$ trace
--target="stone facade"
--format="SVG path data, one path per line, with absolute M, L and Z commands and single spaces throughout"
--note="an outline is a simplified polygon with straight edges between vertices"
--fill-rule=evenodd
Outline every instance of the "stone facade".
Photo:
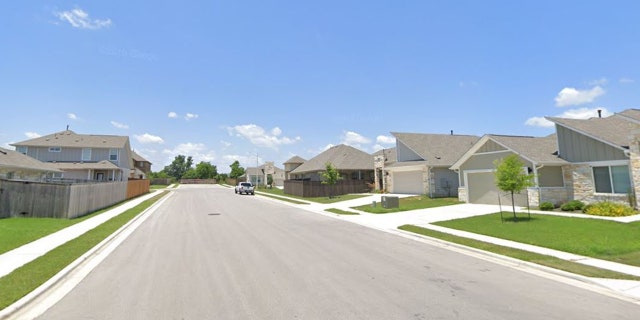
M 565 185 L 567 185 L 568 193 L 567 200 L 579 200 L 587 204 L 606 201 L 615 202 L 629 205 L 629 197 L 625 194 L 596 194 L 593 180 L 592 167 L 587 164 L 573 164 L 562 168 L 565 175 Z M 640 181 L 640 176 L 632 175 L 632 186 L 637 185 Z M 638 167 L 640 167 L 640 163 L 637 163 Z
M 638 203 L 637 199 L 640 194 L 640 135 L 636 134 L 630 138 L 631 141 L 629 147 L 630 164 L 629 164 L 631 176 L 631 182 L 632 192 L 635 204 L 635 208 L 638 209 Z
M 569 201 L 570 194 L 569 190 L 565 187 L 549 187 L 543 188 L 533 187 L 527 189 L 529 200 L 529 205 L 533 207 L 537 207 L 543 202 L 550 202 L 557 206 L 565 203 Z
M 458 200 L 465 203 L 468 203 L 468 198 L 467 191 L 466 187 L 459 187 L 458 190 Z

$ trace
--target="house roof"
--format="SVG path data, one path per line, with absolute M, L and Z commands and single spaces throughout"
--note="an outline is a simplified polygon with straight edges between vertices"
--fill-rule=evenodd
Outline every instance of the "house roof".
M 480 140 L 450 167 L 454 170 L 457 169 L 490 140 L 528 160 L 536 165 L 560 165 L 567 164 L 566 161 L 557 156 L 557 138 L 555 133 L 544 137 L 518 136 L 499 135 L 487 134 L 480 139 Z
M 384 152 L 385 162 L 386 163 L 393 163 L 397 161 L 397 150 L 394 146 L 394 148 L 389 148 L 380 150 L 374 153 L 373 154 L 374 157 L 381 156 Z
M 470 135 L 433 134 L 407 133 L 391 132 L 391 134 L 398 140 L 417 154 L 430 166 L 450 166 L 455 162 L 480 139 L 479 137 Z
M 48 163 L 45 163 L 16 151 L 7 149 L 0 147 L 0 168 L 4 168 L 24 170 L 30 170 L 48 172 L 60 172 L 60 170 L 52 166 Z
M 257 167 L 249 167 L 245 169 L 245 174 L 242 176 L 251 175 L 264 175 L 265 164 L 262 165 Z M 284 169 L 282 169 L 276 166 L 274 166 L 275 172 L 277 173 L 284 172 Z
M 117 170 L 122 169 L 108 160 L 103 160 L 99 162 L 62 162 L 48 163 L 59 169 L 64 171 L 79 170 Z
M 306 162 L 307 160 L 304 159 L 298 156 L 294 156 L 282 164 L 301 164 Z
M 145 162 L 152 163 L 143 157 L 139 155 L 139 154 L 132 150 L 132 158 L 134 161 L 141 162 Z
M 292 171 L 292 173 L 317 172 L 326 170 L 326 163 L 329 162 L 338 170 L 373 170 L 374 168 L 373 158 L 371 154 L 362 151 L 353 147 L 342 144 L 330 148 L 304 163 Z
M 75 147 L 79 148 L 83 147 L 90 148 L 122 148 L 127 145 L 129 139 L 128 136 L 102 135 L 97 135 L 77 134 L 70 130 L 63 131 L 40 137 L 15 143 L 10 144 L 14 146 L 51 147 Z
M 640 109 L 628 109 L 618 113 L 617 114 L 617 115 L 628 118 L 629 119 L 636 122 L 640 123 Z
M 553 122 L 557 125 L 565 127 L 615 147 L 622 149 L 627 149 L 630 141 L 629 135 L 634 131 L 640 129 L 640 123 L 631 120 L 624 115 L 615 114 L 606 118 L 574 119 L 570 119 L 554 117 L 544 117 L 548 120 Z M 625 115 L 637 114 L 634 110 Z

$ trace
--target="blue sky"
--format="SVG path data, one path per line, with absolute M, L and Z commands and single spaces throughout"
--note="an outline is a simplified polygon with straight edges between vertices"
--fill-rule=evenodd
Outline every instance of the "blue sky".
M 487 133 L 542 136 L 554 132 L 542 116 L 591 117 L 601 108 L 606 115 L 638 106 L 640 99 L 640 1 L 393 1 L 123 1 L 5 1 L 0 4 L 0 102 L 4 111 L 0 135 L 0 146 L 64 130 L 68 124 L 75 133 L 129 135 L 133 149 L 151 161 L 153 171 L 159 171 L 180 153 L 216 165 L 219 172 L 228 172 L 234 159 L 246 168 L 272 160 L 278 166 L 296 154 L 308 160 L 332 145 L 346 143 L 367 152 L 395 146 L 390 132 L 447 133 L 482 135 Z

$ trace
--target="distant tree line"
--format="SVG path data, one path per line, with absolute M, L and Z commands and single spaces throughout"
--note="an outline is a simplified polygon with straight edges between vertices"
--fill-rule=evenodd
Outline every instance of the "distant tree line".
M 245 174 L 245 169 L 241 167 L 239 161 L 234 161 L 230 166 L 231 170 L 229 174 L 223 173 L 218 173 L 217 166 L 213 165 L 209 162 L 202 161 L 193 167 L 193 159 L 191 156 L 177 155 L 171 163 L 158 172 L 151 172 L 149 176 L 152 179 L 171 179 L 178 182 L 181 179 L 215 179 L 222 182 L 226 181 L 227 178 L 231 178 L 235 179 Z

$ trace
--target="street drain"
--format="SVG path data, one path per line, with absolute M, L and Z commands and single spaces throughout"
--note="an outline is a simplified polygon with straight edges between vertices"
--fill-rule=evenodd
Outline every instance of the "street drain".
M 210 213 L 207 215 L 212 216 L 218 216 L 222 214 L 220 213 Z

